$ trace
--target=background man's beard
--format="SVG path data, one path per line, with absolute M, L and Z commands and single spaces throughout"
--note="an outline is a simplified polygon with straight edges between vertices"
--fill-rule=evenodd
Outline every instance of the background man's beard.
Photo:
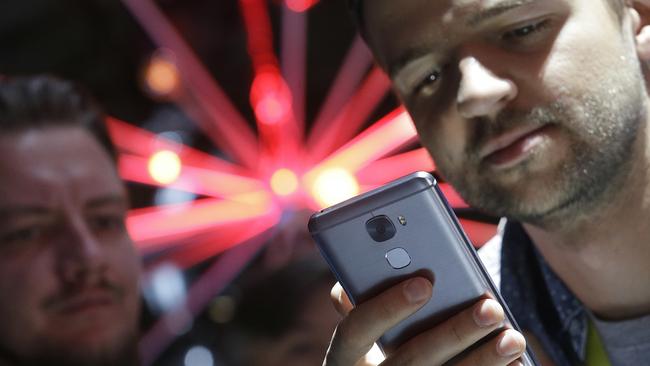
M 474 150 L 466 152 L 469 169 L 445 169 L 444 164 L 439 164 L 439 168 L 468 203 L 489 213 L 543 226 L 584 216 L 609 197 L 628 176 L 640 128 L 645 118 L 645 91 L 639 74 L 638 78 L 627 84 L 618 79 L 618 88 L 607 88 L 604 84 L 596 91 L 581 97 L 567 96 L 547 106 L 537 108 L 526 114 L 504 113 L 494 121 L 478 121 L 476 126 L 482 126 L 470 138 L 470 146 Z M 488 169 L 483 169 L 474 149 L 487 139 L 494 137 L 503 131 L 524 123 L 541 126 L 548 123 L 558 126 L 565 138 L 564 142 L 569 144 L 569 157 L 553 171 L 544 171 L 544 180 L 536 180 L 525 162 L 516 168 L 523 180 L 514 187 L 506 187 L 493 177 Z M 535 157 L 533 152 L 532 160 L 544 157 Z
M 0 366 L 41 366 L 45 365 L 50 366 L 138 366 L 139 364 L 137 344 L 138 344 L 138 333 L 134 331 L 119 340 L 118 344 L 98 350 L 92 351 L 83 348 L 84 344 L 80 344 L 78 349 L 62 348 L 58 347 L 54 344 L 47 342 L 41 342 L 40 347 L 28 355 L 17 355 L 11 350 L 6 349 L 6 347 L 0 346 Z

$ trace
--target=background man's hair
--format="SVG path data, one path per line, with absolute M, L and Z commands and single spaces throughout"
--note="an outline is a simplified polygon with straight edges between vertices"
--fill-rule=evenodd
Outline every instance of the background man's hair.
M 105 124 L 105 117 L 101 109 L 91 97 L 81 88 L 71 82 L 62 80 L 51 76 L 26 77 L 4 78 L 0 79 L 0 136 L 12 133 L 19 133 L 34 129 L 40 129 L 54 127 L 79 127 L 88 130 L 115 160 L 116 150 L 110 139 Z

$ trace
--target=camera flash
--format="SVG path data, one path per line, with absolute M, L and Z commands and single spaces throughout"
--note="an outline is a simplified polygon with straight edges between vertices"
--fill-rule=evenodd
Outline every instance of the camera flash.
M 398 220 L 401 225 L 404 226 L 407 224 L 406 218 L 405 217 L 400 215 L 399 217 L 398 215 Z

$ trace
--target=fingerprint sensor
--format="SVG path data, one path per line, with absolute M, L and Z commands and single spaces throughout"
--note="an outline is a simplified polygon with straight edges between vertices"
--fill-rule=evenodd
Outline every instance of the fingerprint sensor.
M 401 248 L 396 248 L 391 250 L 386 253 L 385 257 L 390 265 L 395 269 L 399 269 L 403 268 L 407 266 L 411 263 L 411 259 L 409 255 L 405 249 Z

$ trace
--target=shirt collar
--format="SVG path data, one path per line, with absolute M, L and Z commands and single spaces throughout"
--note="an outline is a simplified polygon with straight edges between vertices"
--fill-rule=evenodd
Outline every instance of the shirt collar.
M 500 223 L 503 240 L 501 266 L 501 293 L 520 326 L 532 332 L 538 337 L 549 353 L 558 353 L 553 358 L 557 360 L 564 359 L 569 364 L 577 357 L 580 362 L 584 361 L 586 352 L 588 320 L 585 308 L 553 271 L 536 249 L 527 233 L 519 222 L 509 221 Z M 559 349 L 563 349 L 565 356 L 561 355 Z M 566 356 L 566 352 L 574 355 Z

